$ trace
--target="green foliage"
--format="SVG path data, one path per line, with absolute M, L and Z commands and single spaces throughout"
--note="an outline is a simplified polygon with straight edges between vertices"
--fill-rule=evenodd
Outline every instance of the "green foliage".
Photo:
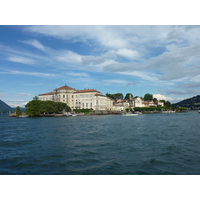
M 110 98 L 114 99 L 112 94 L 106 93 L 106 96 Z
M 110 94 L 107 93 L 106 96 L 111 98 L 115 100 L 118 99 L 123 99 L 124 98 L 122 93 Z
M 154 103 L 158 101 L 157 98 L 153 98 L 153 101 Z
M 132 112 L 133 110 L 134 109 L 126 108 L 126 110 L 125 108 L 126 112 L 130 112 L 128 111 Z
M 127 93 L 124 99 L 127 99 L 128 100 L 133 98 L 133 95 L 131 93 Z
M 144 100 L 146 101 L 150 100 L 149 101 L 153 100 L 153 95 L 148 93 L 144 95 Z
M 32 116 L 41 116 L 39 115 L 44 113 L 48 114 L 57 113 L 61 113 L 64 109 L 66 112 L 70 112 L 71 110 L 71 108 L 66 104 L 61 102 L 45 101 L 35 100 L 33 100 L 28 103 L 27 103 L 25 107 L 26 107 L 26 111 L 27 115 Z
M 22 116 L 22 112 L 19 106 L 17 106 L 16 109 L 16 115 L 18 118 L 21 114 Z
M 137 111 L 141 112 L 150 111 L 160 111 L 165 108 L 161 107 L 135 107 L 134 110 Z
M 167 102 L 164 102 L 164 106 L 168 108 L 171 108 L 171 103 L 169 101 L 165 101 Z
M 93 111 L 92 107 L 91 109 L 74 109 L 72 110 L 76 113 L 91 113 L 89 112 Z
M 173 110 L 184 111 L 188 110 L 187 109 L 186 107 L 173 107 Z
M 37 96 L 33 97 L 33 100 L 39 100 L 39 98 L 40 97 Z

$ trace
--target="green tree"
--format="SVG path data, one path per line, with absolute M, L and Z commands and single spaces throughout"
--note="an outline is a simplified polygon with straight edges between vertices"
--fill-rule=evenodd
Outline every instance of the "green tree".
M 37 96 L 33 97 L 33 100 L 39 100 L 39 98 L 40 97 Z
M 127 93 L 124 99 L 127 99 L 128 100 L 133 98 L 133 95 L 131 93 Z
M 115 100 L 118 99 L 123 99 L 123 94 L 122 93 L 110 94 L 107 93 L 106 96 L 111 98 Z
M 19 106 L 17 106 L 16 109 L 16 116 L 19 117 L 22 113 L 22 112 Z
M 157 98 L 153 98 L 153 102 L 157 102 L 158 101 Z
M 61 102 L 45 101 L 44 101 L 33 100 L 28 103 L 27 103 L 25 107 L 26 107 L 26 111 L 27 115 L 32 116 L 40 116 L 40 115 L 45 113 L 47 114 L 58 113 L 62 113 L 63 109 L 64 110 L 70 113 L 71 109 L 67 104 Z
M 144 95 L 144 99 L 145 101 L 149 101 L 153 100 L 153 95 L 148 93 Z
M 164 106 L 168 108 L 168 109 L 171 108 L 171 103 L 168 101 L 167 100 L 164 104 Z

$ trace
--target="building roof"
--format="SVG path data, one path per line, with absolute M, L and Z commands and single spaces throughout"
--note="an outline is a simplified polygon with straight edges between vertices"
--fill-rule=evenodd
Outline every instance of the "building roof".
M 69 90 L 77 90 L 75 89 L 70 87 L 66 85 L 59 88 L 54 89 L 56 90 L 60 90 L 64 89 Z
M 78 90 L 74 93 L 79 93 L 92 92 L 96 92 L 101 93 L 99 91 L 92 89 L 86 89 L 84 90 Z
M 39 96 L 46 95 L 53 95 L 55 93 L 53 92 L 48 92 L 50 93 L 39 94 Z

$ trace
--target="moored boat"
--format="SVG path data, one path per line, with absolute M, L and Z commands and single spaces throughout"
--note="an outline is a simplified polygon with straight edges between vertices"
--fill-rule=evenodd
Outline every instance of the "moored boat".
M 72 116 L 72 114 L 70 112 L 66 112 L 62 115 L 65 116 Z
M 123 113 L 122 116 L 138 116 L 140 114 L 136 113 Z

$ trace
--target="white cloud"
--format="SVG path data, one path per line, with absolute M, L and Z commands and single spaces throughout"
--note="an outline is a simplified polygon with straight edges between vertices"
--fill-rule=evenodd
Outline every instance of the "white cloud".
M 172 101 L 173 99 L 174 98 L 164 96 L 164 95 L 159 94 L 155 94 L 154 93 L 153 98 L 155 98 L 159 100 Z
M 141 71 L 128 71 L 126 72 L 116 72 L 119 74 L 127 75 L 131 76 L 135 76 L 140 78 L 144 80 L 155 82 L 159 80 L 158 76 L 159 77 L 157 74 L 149 73 L 151 72 Z
M 26 107 L 24 106 L 29 102 L 27 101 L 23 101 L 25 100 L 19 101 L 21 100 L 16 100 L 11 102 L 9 101 L 5 101 L 10 107 L 15 108 L 18 106 L 22 108 L 22 107 Z M 21 103 L 20 104 L 20 102 L 21 102 Z
M 24 93 L 19 93 L 16 95 L 21 96 L 32 96 L 32 94 Z
M 200 92 L 200 90 L 187 89 L 181 90 L 167 89 L 169 90 L 160 90 L 161 93 L 168 95 L 184 95 L 195 94 L 199 94 Z
M 127 84 L 129 82 L 125 80 L 119 80 L 115 79 L 117 80 L 103 80 L 103 82 L 109 83 L 122 84 Z
M 55 60 L 56 59 L 62 62 L 71 63 L 81 63 L 82 56 L 75 53 L 71 51 L 65 51 L 67 50 L 63 51 L 57 52 L 59 53 L 55 56 Z
M 32 40 L 22 41 L 23 43 L 28 44 L 40 50 L 45 51 L 45 47 L 37 40 L 35 39 Z
M 58 74 L 55 74 L 44 73 L 36 72 L 27 72 L 21 71 L 11 70 L 7 70 L 9 71 L 1 72 L 0 73 L 1 74 L 7 74 L 22 75 L 26 75 L 39 77 L 50 78 L 57 78 L 62 76 Z
M 19 56 L 12 56 L 8 57 L 8 60 L 14 62 L 25 64 L 26 64 L 30 65 L 31 63 L 31 65 L 35 63 L 35 61 L 29 58 L 27 58 Z
M 76 76 L 81 77 L 79 76 L 84 77 L 88 77 L 89 75 L 85 73 L 69 72 L 64 73 L 70 76 Z
M 139 53 L 136 51 L 128 49 L 119 49 L 116 53 L 121 56 L 129 59 L 135 59 L 139 58 Z
M 7 102 L 25 102 L 27 100 L 7 100 Z

